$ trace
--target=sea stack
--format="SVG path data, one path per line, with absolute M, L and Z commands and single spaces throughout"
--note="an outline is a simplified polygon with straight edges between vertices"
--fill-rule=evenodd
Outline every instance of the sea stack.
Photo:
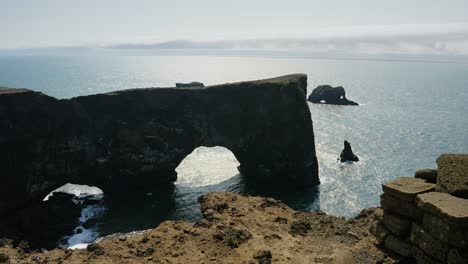
M 354 161 L 359 161 L 359 159 L 352 151 L 352 150 L 351 146 L 349 142 L 345 140 L 344 143 L 344 148 L 341 153 L 340 156 L 340 160 L 341 162 Z
M 331 104 L 340 105 L 359 105 L 359 104 L 346 98 L 345 92 L 344 88 L 340 86 L 336 87 L 333 87 L 329 85 L 320 85 L 314 89 L 312 93 L 309 95 L 308 100 L 313 103 Z

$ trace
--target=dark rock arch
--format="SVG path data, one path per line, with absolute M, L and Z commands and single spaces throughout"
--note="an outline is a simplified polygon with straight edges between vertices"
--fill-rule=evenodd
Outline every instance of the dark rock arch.
M 344 88 L 340 86 L 336 87 L 333 87 L 329 85 L 320 85 L 315 88 L 309 96 L 307 100 L 313 103 L 320 103 L 340 105 L 359 105 L 359 104 L 346 98 L 346 94 Z
M 22 89 L 0 89 L 0 213 L 24 205 L 29 201 L 41 199 L 49 192 L 67 182 L 97 186 L 106 192 L 114 190 L 137 191 L 148 186 L 162 186 L 173 183 L 176 179 L 175 167 L 198 146 L 223 146 L 232 151 L 240 163 L 240 170 L 246 177 L 274 185 L 305 186 L 319 184 L 311 115 L 305 99 L 307 75 L 297 74 L 265 80 L 227 84 L 200 88 L 158 88 L 132 89 L 102 94 L 58 100 L 38 92 Z

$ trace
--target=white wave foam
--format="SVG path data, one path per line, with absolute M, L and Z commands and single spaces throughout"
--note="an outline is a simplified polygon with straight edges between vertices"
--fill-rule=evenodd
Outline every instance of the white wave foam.
M 86 228 L 82 225 L 89 220 L 101 216 L 106 212 L 106 208 L 99 204 L 94 205 L 90 205 L 82 209 L 81 213 L 80 222 L 79 226 L 75 228 L 73 236 L 66 237 L 67 241 L 66 243 L 59 246 L 73 249 L 80 248 L 94 241 L 99 238 L 99 232 L 94 228 Z
M 82 209 L 80 218 L 79 219 L 79 225 L 73 230 L 74 234 L 70 236 L 65 236 L 64 239 L 66 242 L 59 245 L 60 247 L 74 249 L 85 248 L 90 243 L 96 240 L 99 236 L 99 232 L 94 228 L 84 228 L 83 224 L 90 220 L 102 216 L 107 209 L 102 205 L 98 203 L 96 204 L 88 205 Z M 58 191 L 74 195 L 73 201 L 77 204 L 82 204 L 90 200 L 101 200 L 104 196 L 103 191 L 97 187 L 67 183 L 48 194 L 43 200 L 46 202 L 53 193 Z
M 84 249 L 90 244 L 84 243 L 82 244 L 77 244 L 73 246 L 67 248 L 70 249 L 74 250 L 77 249 Z
M 85 185 L 80 185 L 68 183 L 64 185 L 49 193 L 43 200 L 43 201 L 47 201 L 48 200 L 50 196 L 52 196 L 53 192 L 62 192 L 75 195 L 75 197 L 82 198 L 88 196 L 97 195 L 95 196 L 102 195 L 103 195 L 103 191 L 97 187 Z

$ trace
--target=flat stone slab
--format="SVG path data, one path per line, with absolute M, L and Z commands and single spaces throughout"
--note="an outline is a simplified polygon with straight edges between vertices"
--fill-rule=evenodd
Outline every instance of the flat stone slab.
M 468 154 L 442 154 L 437 160 L 438 167 L 437 178 L 437 183 L 436 190 L 443 192 L 449 193 L 459 197 L 468 198 Z
M 392 195 L 398 198 L 409 201 L 414 201 L 415 197 L 419 194 L 433 191 L 435 188 L 435 184 L 429 183 L 422 179 L 410 177 L 401 177 L 383 184 L 382 188 L 384 192 Z
M 468 199 L 459 198 L 446 193 L 436 192 L 430 192 L 428 193 L 420 194 L 416 197 L 416 201 L 419 207 L 428 212 L 457 224 L 459 224 L 466 228 L 468 227 Z
M 406 217 L 414 220 L 418 222 L 422 222 L 423 216 L 423 211 L 417 206 L 415 202 L 410 202 L 395 197 L 387 193 L 381 195 L 380 203 L 381 201 L 381 207 L 386 211 Z

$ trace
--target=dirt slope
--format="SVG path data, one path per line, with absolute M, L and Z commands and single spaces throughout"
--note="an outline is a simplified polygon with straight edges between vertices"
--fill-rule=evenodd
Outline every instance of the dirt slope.
M 70 250 L 58 249 L 46 252 L 28 252 L 20 246 L 14 248 L 7 243 L 0 247 L 0 262 L 23 263 L 344 263 L 394 263 L 399 261 L 387 255 L 375 246 L 373 238 L 368 231 L 372 222 L 381 217 L 381 209 L 367 209 L 354 219 L 347 220 L 319 212 L 297 212 L 278 201 L 270 198 L 248 197 L 230 193 L 210 193 L 200 198 L 204 219 L 195 223 L 165 221 L 156 228 L 139 235 L 128 237 L 123 236 L 107 239 L 82 250 Z

